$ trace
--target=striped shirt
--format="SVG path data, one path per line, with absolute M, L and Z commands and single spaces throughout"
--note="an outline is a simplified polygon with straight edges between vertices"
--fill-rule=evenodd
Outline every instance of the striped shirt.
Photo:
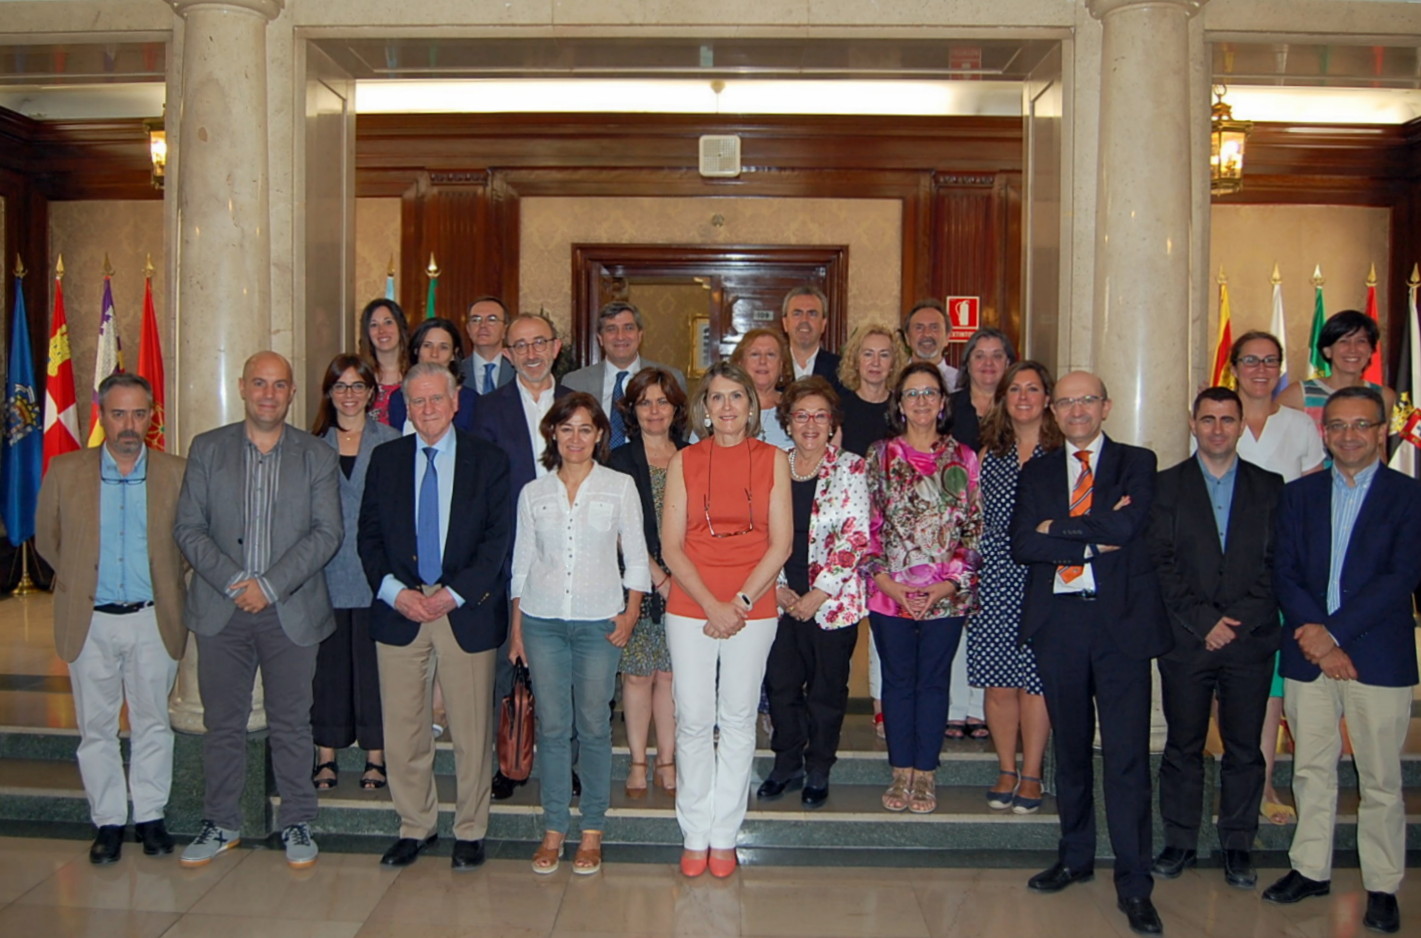
M 1331 508 L 1331 549 L 1327 598 L 1328 615 L 1336 612 L 1342 603 L 1341 577 L 1346 555 L 1357 517 L 1380 464 L 1378 459 L 1368 467 L 1357 472 L 1353 481 L 1349 482 L 1340 470 L 1334 466 L 1331 470 L 1333 478 Z
M 244 448 L 245 482 L 243 495 L 244 521 L 243 559 L 244 569 L 232 583 L 255 577 L 269 602 L 275 603 L 277 598 L 265 575 L 271 563 L 272 530 L 274 509 L 278 488 L 280 463 L 284 439 L 284 429 L 282 436 L 269 452 L 264 453 L 247 437 Z

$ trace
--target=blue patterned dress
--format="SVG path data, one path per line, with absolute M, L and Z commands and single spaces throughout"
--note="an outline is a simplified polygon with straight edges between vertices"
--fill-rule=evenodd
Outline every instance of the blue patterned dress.
M 1019 647 L 1017 641 L 1028 568 L 1015 563 L 1011 557 L 1010 528 L 1020 468 L 1014 447 L 1005 457 L 983 452 L 980 463 L 980 485 L 983 501 L 984 527 L 979 547 L 983 558 L 978 593 L 980 609 L 967 620 L 968 675 L 971 686 L 1023 688 L 1034 695 L 1044 693 L 1031 646 Z M 1046 451 L 1038 445 L 1030 458 L 1040 458 Z

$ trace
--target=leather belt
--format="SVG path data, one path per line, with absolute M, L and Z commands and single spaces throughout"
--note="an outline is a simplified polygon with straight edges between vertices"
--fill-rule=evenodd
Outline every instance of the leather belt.
M 153 605 L 152 601 L 130 603 L 108 603 L 94 606 L 94 611 L 111 615 L 125 615 L 134 613 Z

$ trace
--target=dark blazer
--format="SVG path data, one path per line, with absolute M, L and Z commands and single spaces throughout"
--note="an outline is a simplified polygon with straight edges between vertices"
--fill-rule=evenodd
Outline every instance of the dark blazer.
M 472 434 L 477 421 L 480 395 L 469 386 L 460 386 L 458 393 L 458 409 L 454 421 L 454 427 Z M 389 425 L 399 432 L 404 433 L 404 425 L 407 418 L 407 409 L 401 387 L 392 392 L 387 403 L 387 413 L 389 417 Z
M 465 604 L 449 613 L 449 622 L 460 647 L 469 654 L 498 648 L 505 639 L 508 622 L 507 582 L 503 569 L 512 535 L 507 457 L 496 446 L 456 429 L 455 472 L 452 505 L 455 516 L 450 519 L 443 551 L 441 584 L 459 593 Z M 406 646 L 415 638 L 420 626 L 377 597 L 386 574 L 413 588 L 420 582 L 416 544 L 415 457 L 418 435 L 410 435 L 376 448 L 371 457 L 359 519 L 358 549 L 367 580 L 376 596 L 371 602 L 370 635 L 376 642 Z
M 1321 669 L 1307 661 L 1292 634 L 1301 624 L 1323 624 L 1352 660 L 1361 682 L 1376 686 L 1413 686 L 1418 680 L 1412 594 L 1421 578 L 1421 483 L 1383 465 L 1379 467 L 1356 519 L 1341 572 L 1341 605 L 1333 614 L 1326 613 L 1331 556 L 1333 471 L 1317 472 L 1285 485 L 1278 512 L 1274 568 L 1275 587 L 1284 618 L 1281 671 L 1285 678 L 1304 681 L 1316 680 Z
M 1176 653 L 1199 647 L 1222 615 L 1242 621 L 1232 645 L 1238 645 L 1245 658 L 1264 658 L 1276 652 L 1281 637 L 1277 604 L 1272 585 L 1272 565 L 1277 504 L 1283 488 L 1283 477 L 1237 458 L 1234 488 L 1227 524 L 1227 548 L 1222 550 L 1199 458 L 1192 456 L 1159 474 L 1149 522 L 1149 544 L 1164 601 L 1174 632 Z
M 1173 642 L 1145 535 L 1155 490 L 1156 458 L 1152 451 L 1104 438 L 1095 475 L 1092 513 L 1070 518 L 1066 463 L 1068 446 L 1029 461 L 1021 470 L 1011 528 L 1013 557 L 1018 563 L 1030 565 L 1019 636 L 1024 644 L 1046 622 L 1057 566 L 1084 563 L 1087 545 L 1114 544 L 1120 549 L 1098 554 L 1090 559 L 1098 596 L 1093 612 L 1125 654 L 1138 658 L 1154 658 L 1169 651 Z M 1051 534 L 1036 533 L 1038 523 L 1052 518 Z M 1132 503 L 1117 511 L 1111 509 L 1127 493 Z
M 471 389 L 480 394 L 483 378 L 482 374 L 474 374 L 474 364 L 472 355 L 461 360 L 461 369 L 463 376 L 463 386 Z M 495 389 L 504 386 L 513 380 L 515 372 L 510 360 L 505 356 L 501 356 L 495 374 Z
M 532 441 L 525 418 L 518 383 L 514 381 L 497 389 L 482 400 L 475 425 L 470 432 L 496 444 L 508 456 L 510 499 L 507 508 L 511 522 L 516 509 L 516 500 L 524 485 L 536 478 L 536 469 L 532 452 Z M 572 389 L 557 384 L 554 389 L 555 399 L 573 393 Z
M 661 561 L 661 546 L 659 536 L 659 520 L 656 515 L 651 485 L 650 470 L 642 440 L 638 437 L 612 451 L 607 464 L 609 468 L 630 475 L 635 482 L 640 495 L 645 539 L 649 555 Z M 672 440 L 677 450 L 683 449 L 687 443 L 673 435 Z
M 971 387 L 953 391 L 950 396 L 951 418 L 951 435 L 960 443 L 976 452 L 980 446 L 980 421 L 971 399 Z
M 840 356 L 825 349 L 821 348 L 816 356 L 812 374 L 823 377 L 834 387 L 836 391 L 842 393 L 842 388 L 839 381 L 838 373 L 841 360 Z

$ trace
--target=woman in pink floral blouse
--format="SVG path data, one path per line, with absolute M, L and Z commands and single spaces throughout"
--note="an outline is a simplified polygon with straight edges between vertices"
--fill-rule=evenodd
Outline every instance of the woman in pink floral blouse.
M 782 570 L 776 596 L 781 613 L 765 676 L 773 728 L 771 747 L 775 754 L 775 766 L 756 793 L 761 800 L 772 800 L 802 785 L 801 804 L 816 809 L 827 801 L 829 772 L 834 762 L 848 698 L 849 671 L 860 621 L 865 614 L 864 589 L 857 567 L 868 544 L 869 501 L 865 460 L 828 444 L 841 422 L 838 396 L 824 377 L 812 376 L 795 381 L 783 392 L 777 408 L 778 420 L 794 444 L 789 454 L 794 530 L 791 553 Z
M 975 611 L 982 525 L 978 461 L 974 452 L 949 437 L 950 416 L 947 389 L 935 364 L 915 362 L 902 372 L 890 399 L 888 414 L 895 436 L 871 445 L 866 459 L 872 507 L 869 545 L 862 568 L 871 581 L 868 602 L 870 623 L 882 662 L 884 720 L 893 780 L 881 799 L 886 810 L 928 813 L 936 808 L 935 776 L 947 714 L 951 664 L 962 635 L 965 616 Z

